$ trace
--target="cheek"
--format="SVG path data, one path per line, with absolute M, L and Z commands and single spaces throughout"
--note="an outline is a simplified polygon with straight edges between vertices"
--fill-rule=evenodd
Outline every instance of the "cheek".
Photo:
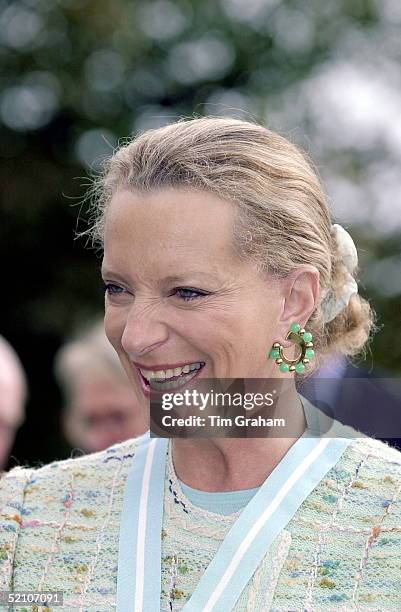
M 124 308 L 117 308 L 108 306 L 105 313 L 104 322 L 106 336 L 116 352 L 120 361 L 121 365 L 127 376 L 127 380 L 132 384 L 133 378 L 133 372 L 125 351 L 122 345 L 122 338 L 126 324 L 126 316 Z

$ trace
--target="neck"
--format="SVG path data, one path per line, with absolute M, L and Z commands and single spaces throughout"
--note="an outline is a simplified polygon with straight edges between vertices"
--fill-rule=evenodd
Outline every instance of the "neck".
M 292 438 L 215 438 L 201 439 L 176 438 L 172 440 L 172 454 L 175 470 L 178 477 L 185 484 L 197 489 L 210 492 L 227 491 L 232 491 L 257 487 L 261 485 L 282 459 L 291 447 L 304 432 L 307 426 L 301 401 L 294 385 L 290 392 L 285 394 L 285 407 L 281 407 L 281 414 L 287 413 L 291 423 Z

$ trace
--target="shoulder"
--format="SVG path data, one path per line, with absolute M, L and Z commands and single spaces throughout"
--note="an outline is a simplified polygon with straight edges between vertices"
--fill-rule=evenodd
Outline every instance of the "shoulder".
M 374 473 L 375 471 L 379 477 L 384 472 L 390 471 L 401 476 L 401 452 L 390 446 L 387 442 L 383 442 L 379 440 L 365 436 L 354 438 L 348 446 L 344 454 L 346 459 L 355 461 L 362 465 L 369 465 Z
M 67 479 L 71 479 L 75 475 L 81 474 L 90 480 L 92 478 L 99 482 L 100 476 L 114 470 L 115 465 L 122 465 L 130 463 L 135 454 L 137 447 L 146 439 L 147 433 L 137 438 L 132 438 L 112 446 L 102 451 L 88 454 L 77 457 L 54 461 L 50 463 L 36 467 L 22 466 L 17 466 L 8 471 L 0 473 L 0 508 L 1 516 L 3 520 L 5 509 L 10 508 L 20 509 L 20 505 L 27 495 L 36 489 L 38 485 L 42 483 L 49 487 L 59 487 Z
M 75 485 L 85 482 L 85 487 L 103 488 L 113 474 L 124 474 L 131 464 L 137 448 L 141 442 L 145 440 L 145 436 L 139 436 L 114 445 L 102 451 L 87 454 L 77 457 L 56 461 L 30 470 L 30 477 L 25 489 L 25 499 L 29 499 L 31 495 L 37 496 L 39 491 L 48 496 L 50 491 L 56 491 L 68 488 L 73 490 Z
M 74 458 L 57 461 L 36 468 L 19 466 L 1 474 L 0 483 L 0 583 L 3 589 L 7 589 L 11 580 L 17 543 L 24 534 L 25 540 L 31 533 L 44 541 L 49 527 L 57 524 L 61 517 L 67 513 L 71 517 L 76 517 L 84 528 L 89 522 L 91 530 L 109 509 L 111 501 L 117 513 L 122 501 L 125 479 L 138 445 L 145 440 L 146 434 L 138 438 L 133 438 L 98 452 Z
M 354 468 L 360 470 L 369 469 L 372 478 L 380 478 L 391 473 L 401 480 L 401 452 L 386 442 L 370 437 L 355 429 L 334 419 L 327 435 L 333 438 L 345 438 L 349 442 L 339 461 L 340 464 L 354 465 Z
M 302 528 L 308 527 L 309 536 L 313 541 L 315 532 L 321 530 L 330 535 L 332 544 L 340 550 L 347 544 L 355 546 L 354 552 L 357 557 L 367 542 L 372 543 L 380 538 L 380 546 L 390 544 L 384 538 L 391 537 L 392 552 L 400 559 L 401 531 L 401 453 L 384 442 L 368 437 L 351 439 L 339 458 L 300 507 L 298 517 Z
M 354 438 L 348 445 L 338 461 L 328 474 L 323 484 L 342 503 L 349 513 L 349 520 L 352 516 L 359 521 L 362 515 L 364 522 L 371 520 L 374 525 L 380 515 L 386 523 L 390 522 L 393 526 L 397 525 L 397 537 L 401 538 L 401 453 L 384 442 L 368 437 Z

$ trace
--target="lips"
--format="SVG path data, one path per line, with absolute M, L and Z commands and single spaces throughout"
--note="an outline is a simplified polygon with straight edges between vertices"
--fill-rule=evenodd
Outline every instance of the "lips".
M 180 375 L 168 377 L 168 380 L 162 379 L 157 380 L 153 378 L 149 380 L 144 376 L 136 363 L 134 363 L 134 367 L 140 380 L 142 391 L 146 397 L 150 397 L 151 392 L 161 393 L 180 389 L 196 378 L 203 369 L 205 365 L 205 362 L 192 362 L 202 364 L 199 368 L 186 373 L 181 373 Z M 182 367 L 186 365 L 185 363 L 180 366 L 176 365 L 164 369 L 166 370 L 171 370 L 177 367 Z M 156 372 L 161 370 L 160 366 L 157 366 L 158 370 L 151 370 Z M 144 370 L 147 371 L 151 371 L 148 365 Z

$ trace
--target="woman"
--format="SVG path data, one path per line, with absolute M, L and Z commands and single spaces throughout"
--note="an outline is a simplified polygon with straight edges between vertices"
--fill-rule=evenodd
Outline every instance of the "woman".
M 370 305 L 357 294 L 355 246 L 344 229 L 332 224 L 321 186 L 309 162 L 296 147 L 264 127 L 226 117 L 184 120 L 143 134 L 117 151 L 94 188 L 96 215 L 92 233 L 104 246 L 105 328 L 148 417 L 150 388 L 181 392 L 202 379 L 277 379 L 286 389 L 280 409 L 291 417 L 291 437 L 155 439 L 145 435 L 114 446 L 102 452 L 33 469 L 16 467 L 2 480 L 2 589 L 64 592 L 64 610 L 223 611 L 401 609 L 400 568 L 401 554 L 401 457 L 399 452 L 376 440 L 363 437 L 314 437 L 314 408 L 296 392 L 295 379 L 307 375 L 321 356 L 335 350 L 350 356 L 364 349 L 374 322 Z

